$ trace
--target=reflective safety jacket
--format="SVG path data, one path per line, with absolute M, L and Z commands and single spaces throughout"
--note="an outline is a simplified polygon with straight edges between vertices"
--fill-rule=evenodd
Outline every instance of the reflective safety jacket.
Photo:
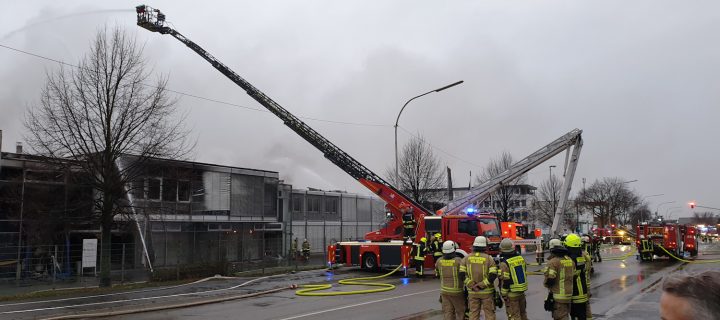
M 425 247 L 425 243 L 421 242 L 420 243 L 416 243 L 414 244 L 412 256 L 414 260 L 420 261 L 424 261 L 425 259 L 426 248 Z
M 406 214 L 402 216 L 403 222 L 403 227 L 406 229 L 413 229 L 415 228 L 415 224 L 416 222 L 412 214 Z
M 302 244 L 302 251 L 310 251 L 310 243 L 306 241 L 305 240 Z
M 514 297 L 522 295 L 528 289 L 526 273 L 526 263 L 523 257 L 519 255 L 504 259 L 499 262 L 500 270 L 499 274 L 501 291 L 501 296 Z
M 466 277 L 464 283 L 470 296 L 481 298 L 487 298 L 492 297 L 495 291 L 493 283 L 497 275 L 497 268 L 495 262 L 492 257 L 487 254 L 479 252 L 474 252 L 462 259 L 460 271 L 466 273 Z
M 459 257 L 455 257 L 450 259 L 441 258 L 436 261 L 436 272 L 439 276 L 441 284 L 441 293 L 443 294 L 463 296 L 463 273 L 461 273 L 460 268 L 462 261 Z
M 640 249 L 642 253 L 654 252 L 652 251 L 654 250 L 652 241 L 646 240 L 648 239 L 645 239 L 641 240 L 641 247 Z
M 442 256 L 442 246 L 440 240 L 441 239 L 435 239 L 431 244 L 430 249 L 435 257 L 439 257 Z
M 575 269 L 575 265 L 572 259 L 565 255 L 561 257 L 555 257 L 548 262 L 545 272 L 545 285 L 552 291 L 554 300 L 563 303 L 570 303 L 572 299 L 573 288 Z M 550 281 L 553 284 L 549 285 Z
M 589 301 L 589 297 L 588 292 L 590 285 L 590 270 L 592 261 L 588 254 L 583 250 L 582 256 L 575 258 L 575 279 L 573 287 L 572 303 L 584 303 Z

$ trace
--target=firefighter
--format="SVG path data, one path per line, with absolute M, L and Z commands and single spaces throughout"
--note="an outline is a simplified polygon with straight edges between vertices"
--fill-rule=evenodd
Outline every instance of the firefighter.
M 600 250 L 601 238 L 597 236 L 593 236 L 592 238 L 591 247 L 593 262 L 602 262 L 602 259 L 600 254 Z
M 588 252 L 590 252 L 590 240 L 587 234 L 584 234 L 581 238 L 582 244 L 581 246 L 583 251 Z
M 582 239 L 576 234 L 569 234 L 565 241 L 565 245 L 568 251 L 570 257 L 573 261 L 575 266 L 572 300 L 570 312 L 571 319 L 585 320 L 586 319 L 592 319 L 592 315 L 590 311 L 589 302 L 590 273 L 591 267 L 591 262 L 588 256 L 582 248 Z
M 415 234 L 416 222 L 413 214 L 413 210 L 410 206 L 406 206 L 401 209 L 403 214 L 402 216 L 404 232 L 405 237 L 414 238 Z
M 444 320 L 463 320 L 466 308 L 463 290 L 463 286 L 465 275 L 460 269 L 462 260 L 455 255 L 455 244 L 451 241 L 445 241 L 442 246 L 442 250 L 443 256 L 435 263 L 436 274 L 439 275 L 441 286 L 441 292 L 440 301 L 442 305 L 443 317 Z
M 430 250 L 432 250 L 433 257 L 435 262 L 443 255 L 442 250 L 442 243 L 441 234 L 439 233 L 435 233 L 432 239 L 434 239 L 432 241 Z
M 415 266 L 415 273 L 416 277 L 422 277 L 423 275 L 425 255 L 427 250 L 426 245 L 428 240 L 424 237 L 422 237 L 419 242 L 414 244 L 413 253 L 412 254 Z
M 297 258 L 298 244 L 298 238 L 296 237 L 293 241 L 291 245 L 291 250 L 290 252 L 292 259 L 296 259 Z
M 571 301 L 572 301 L 573 284 L 575 269 L 574 262 L 568 255 L 568 251 L 557 238 L 555 242 L 551 240 L 551 259 L 549 259 L 547 266 L 544 270 L 544 286 L 550 290 L 545 306 L 545 309 L 552 312 L 552 319 L 567 319 L 569 315 Z
M 473 242 L 472 253 L 468 256 L 462 259 L 462 263 L 460 267 L 460 272 L 467 274 L 464 283 L 468 291 L 469 319 L 474 320 L 480 319 L 481 310 L 484 311 L 485 319 L 490 320 L 495 320 L 495 309 L 494 298 L 495 290 L 494 283 L 497 276 L 497 268 L 494 260 L 490 255 L 486 254 L 488 239 L 483 236 L 477 236 Z
M 548 244 L 548 248 L 550 249 L 550 254 L 548 258 L 548 261 L 555 257 L 556 257 L 552 249 L 553 248 L 557 246 L 562 246 L 562 242 L 561 240 L 557 238 L 554 238 L 550 240 Z
M 507 238 L 501 241 L 500 246 L 499 274 L 501 294 L 505 302 L 507 315 L 508 320 L 527 320 L 526 303 L 525 291 L 528 289 L 526 273 L 526 263 L 524 259 L 515 249 L 511 239 Z
M 591 246 L 591 241 L 588 235 L 584 235 L 581 237 L 582 243 L 582 251 L 585 256 L 586 256 L 586 260 L 589 262 L 593 261 L 592 255 L 590 254 Z M 594 269 L 590 263 L 590 267 L 589 270 L 590 274 L 594 273 Z
M 640 235 L 641 244 L 640 253 L 640 257 L 641 261 L 652 261 L 653 259 L 653 252 L 654 250 L 652 241 L 646 239 L 644 235 Z
M 305 261 L 306 263 L 309 259 L 310 253 L 310 244 L 306 238 L 305 238 L 302 244 L 302 254 L 303 258 Z

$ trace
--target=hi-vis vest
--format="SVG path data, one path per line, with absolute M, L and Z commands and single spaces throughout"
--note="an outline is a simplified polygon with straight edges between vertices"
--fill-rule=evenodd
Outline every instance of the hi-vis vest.
M 436 271 L 441 281 L 441 293 L 455 295 L 463 295 L 463 289 L 459 274 L 460 272 L 461 259 L 456 257 L 456 258 L 449 259 L 441 258 L 436 263 Z
M 425 260 L 425 244 L 421 242 L 422 243 L 415 243 L 414 246 L 414 253 L 413 258 L 414 260 L 423 261 Z
M 431 248 L 435 257 L 439 257 L 442 256 L 441 245 L 440 239 L 437 239 L 431 243 Z
M 570 303 L 572 299 L 573 288 L 575 268 L 575 265 L 573 260 L 567 256 L 557 257 L 548 262 L 548 266 L 546 270 L 545 277 L 549 279 L 555 279 L 555 282 L 551 289 L 553 294 L 553 297 L 556 301 L 564 303 Z
M 481 298 L 488 298 L 494 294 L 494 285 L 489 280 L 489 276 L 492 274 L 497 274 L 497 268 L 495 265 L 493 258 L 486 254 L 478 252 L 475 252 L 464 258 L 460 267 L 460 272 L 466 272 L 465 286 L 467 287 L 469 295 Z M 485 288 L 478 291 L 475 291 L 469 286 L 471 282 L 484 284 Z
M 509 288 L 505 285 L 501 285 L 501 294 L 504 296 L 518 296 L 524 293 L 528 288 L 526 274 L 526 263 L 522 256 L 515 256 L 500 262 L 500 263 L 506 265 L 500 269 L 503 269 L 501 277 L 503 283 L 508 280 L 510 283 Z
M 588 294 L 589 282 L 590 264 L 590 260 L 583 251 L 582 256 L 576 258 L 575 267 L 575 279 L 573 287 L 572 303 L 583 303 L 588 302 L 589 298 Z
M 652 252 L 653 250 L 653 246 L 652 242 L 646 239 L 642 239 L 644 240 L 641 240 L 641 252 Z

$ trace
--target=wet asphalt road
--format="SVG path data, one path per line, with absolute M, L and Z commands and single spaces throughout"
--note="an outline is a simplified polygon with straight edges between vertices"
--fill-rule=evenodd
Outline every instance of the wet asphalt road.
M 397 276 L 392 276 L 383 281 L 398 285 L 395 290 L 373 294 L 331 297 L 298 297 L 292 289 L 252 298 L 186 308 L 112 317 L 112 319 L 335 319 L 341 317 L 356 319 L 441 319 L 437 279 L 404 279 Z M 367 276 L 367 273 L 346 269 L 333 273 L 322 271 L 311 271 L 260 279 L 242 286 L 248 279 L 218 280 L 160 290 L 126 293 L 116 295 L 84 299 L 29 303 L 0 304 L 0 319 L 38 319 L 65 314 L 92 312 L 187 302 L 202 299 L 249 293 L 287 286 L 293 283 L 318 283 L 360 276 Z M 607 260 L 596 264 L 591 286 L 592 311 L 596 319 L 636 319 L 658 318 L 657 303 L 659 299 L 658 284 L 664 275 L 682 268 L 691 271 L 707 268 L 719 268 L 720 264 L 691 265 L 665 260 L 640 264 L 633 255 L 624 260 L 610 260 L 606 258 L 621 256 L 630 248 L 622 245 L 603 253 Z M 547 292 L 542 286 L 542 276 L 531 276 L 527 295 L 529 319 L 549 319 L 549 314 L 541 308 Z M 360 288 L 353 286 L 336 286 L 331 290 L 344 290 Z M 498 309 L 498 319 L 506 319 L 504 309 Z M 528 270 L 538 270 L 540 266 L 530 266 Z M 701 257 L 718 259 L 720 255 Z M 720 248 L 710 248 L 717 252 Z

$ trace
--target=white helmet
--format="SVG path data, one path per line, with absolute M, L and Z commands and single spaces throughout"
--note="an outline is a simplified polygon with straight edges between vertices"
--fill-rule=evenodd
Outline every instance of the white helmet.
M 474 247 L 487 247 L 487 238 L 483 236 L 478 236 L 474 239 L 473 246 Z
M 449 254 L 455 252 L 456 248 L 454 242 L 449 240 L 447 241 L 445 241 L 442 246 L 442 253 L 447 254 Z
M 644 235 L 640 235 L 640 239 L 645 239 L 645 236 Z
M 588 243 L 590 242 L 590 240 L 588 236 L 582 236 L 582 238 L 581 238 L 583 242 Z
M 560 239 L 554 238 L 550 240 L 548 244 L 549 248 L 562 247 L 562 242 Z

